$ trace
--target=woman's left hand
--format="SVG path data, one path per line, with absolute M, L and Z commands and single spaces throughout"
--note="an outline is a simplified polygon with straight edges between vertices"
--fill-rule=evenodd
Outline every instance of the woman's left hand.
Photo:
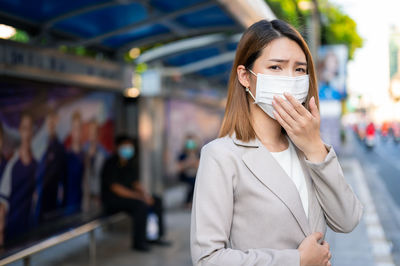
M 320 136 L 320 116 L 314 97 L 311 98 L 309 103 L 310 111 L 309 111 L 298 101 L 291 95 L 287 93 L 283 94 L 287 100 L 286 102 L 282 97 L 274 97 L 273 106 L 275 110 L 274 113 L 275 118 L 286 131 L 288 135 L 293 142 L 305 155 L 309 161 L 316 162 L 323 162 L 327 154 L 327 151 L 323 142 Z

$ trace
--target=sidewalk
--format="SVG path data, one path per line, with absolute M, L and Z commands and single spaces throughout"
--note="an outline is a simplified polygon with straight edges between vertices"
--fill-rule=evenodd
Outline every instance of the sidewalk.
M 136 252 L 129 249 L 130 244 L 127 233 L 130 229 L 128 220 L 114 225 L 111 231 L 102 229 L 96 230 L 97 246 L 97 265 L 108 266 L 120 265 L 161 266 L 191 266 L 189 242 L 190 212 L 176 207 L 181 202 L 184 196 L 184 187 L 180 186 L 169 190 L 164 197 L 168 210 L 166 221 L 169 229 L 168 238 L 174 241 L 174 246 L 166 248 L 156 247 L 151 253 L 145 254 Z M 345 156 L 341 162 L 345 176 L 355 192 L 359 197 L 365 207 L 363 219 L 356 229 L 351 234 L 339 234 L 328 229 L 326 240 L 329 242 L 333 256 L 331 265 L 338 266 L 390 266 L 394 265 L 390 253 L 390 246 L 386 240 L 367 186 L 364 179 L 362 170 L 358 161 L 350 157 Z M 52 248 L 33 256 L 31 262 L 32 266 L 47 266 L 54 265 L 65 266 L 74 265 L 78 266 L 88 265 L 89 261 L 88 250 L 88 236 L 83 236 Z M 11 265 L 15 266 L 22 265 L 22 261 Z
M 157 247 L 156 245 L 150 253 L 142 253 L 131 250 L 129 233 L 130 229 L 130 219 L 126 219 L 120 222 L 115 224 L 109 229 L 100 228 L 95 231 L 97 242 L 97 248 L 96 265 L 103 266 L 122 266 L 126 265 L 153 266 L 192 266 L 189 245 L 190 211 L 176 208 L 177 202 L 182 202 L 185 192 L 184 187 L 179 186 L 169 191 L 165 196 L 166 205 L 169 207 L 166 217 L 166 222 L 168 230 L 167 239 L 173 241 L 172 247 Z M 32 256 L 31 261 L 31 266 L 85 266 L 89 265 L 89 236 L 85 235 L 48 249 Z M 23 266 L 22 260 L 9 265 L 16 266 Z
M 371 266 L 375 265 L 384 266 L 394 266 L 393 260 L 390 253 L 391 248 L 389 243 L 386 239 L 367 185 L 359 161 L 350 157 L 341 160 L 342 169 L 347 180 L 362 203 L 364 207 L 364 214 L 360 223 L 352 233 L 348 234 L 342 234 L 334 232 L 328 228 L 326 239 L 330 245 L 333 258 L 331 261 L 333 266 Z

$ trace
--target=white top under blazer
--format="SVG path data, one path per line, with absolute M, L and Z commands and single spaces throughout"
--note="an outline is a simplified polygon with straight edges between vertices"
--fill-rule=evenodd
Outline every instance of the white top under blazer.
M 304 210 L 308 219 L 308 195 L 307 186 L 302 168 L 296 151 L 291 142 L 292 141 L 288 141 L 289 145 L 287 149 L 283 151 L 279 152 L 270 152 L 293 182 L 295 185 L 299 193 Z

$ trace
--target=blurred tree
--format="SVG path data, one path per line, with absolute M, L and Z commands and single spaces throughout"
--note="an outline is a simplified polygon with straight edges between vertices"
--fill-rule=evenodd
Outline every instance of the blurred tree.
M 345 44 L 349 50 L 349 59 L 353 58 L 355 50 L 363 46 L 363 41 L 357 32 L 355 21 L 347 15 L 337 6 L 331 3 L 327 0 L 265 0 L 277 17 L 290 23 L 300 31 L 307 40 L 308 38 L 306 28 L 310 27 L 309 23 L 312 12 L 313 1 L 319 5 L 317 7 L 320 14 L 320 19 L 321 23 L 320 28 L 321 44 Z
M 135 70 L 139 73 L 143 73 L 148 70 L 148 67 L 146 63 L 140 63 L 136 65 Z
M 103 54 L 95 50 L 90 49 L 83 46 L 68 46 L 62 45 L 58 47 L 59 51 L 70 54 L 81 56 L 91 57 L 94 58 L 99 58 L 97 59 L 103 58 Z
M 321 44 L 346 44 L 349 50 L 349 59 L 353 58 L 355 50 L 363 46 L 363 40 L 357 32 L 356 24 L 354 20 L 349 17 L 348 15 L 344 14 L 340 8 L 329 3 L 328 0 L 320 0 L 320 10 L 322 19 L 321 32 Z
M 18 29 L 17 28 L 15 33 L 11 38 L 10 36 L 10 40 L 16 41 L 17 42 L 28 43 L 30 39 L 28 34 L 24 31 Z
M 304 34 L 306 23 L 306 17 L 307 13 L 300 10 L 298 2 L 301 2 L 298 0 L 264 0 L 269 6 L 277 17 L 278 18 L 286 21 L 292 25 L 297 29 L 303 34 Z

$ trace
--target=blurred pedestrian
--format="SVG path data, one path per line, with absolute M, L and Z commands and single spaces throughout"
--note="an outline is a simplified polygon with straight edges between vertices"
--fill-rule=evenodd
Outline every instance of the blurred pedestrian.
M 108 157 L 108 153 L 106 149 L 102 146 L 99 140 L 99 126 L 97 121 L 93 119 L 89 122 L 88 127 L 88 140 L 84 147 L 85 156 L 84 191 L 84 211 L 88 211 L 92 209 L 92 208 L 97 209 L 100 205 L 100 192 L 101 188 L 100 181 L 101 170 L 105 161 Z
M 4 171 L 3 179 L 1 180 L 0 187 L 0 244 L 4 243 L 8 244 L 20 237 L 29 230 L 32 224 L 32 214 L 33 197 L 36 183 L 35 176 L 37 167 L 37 163 L 32 155 L 31 144 L 33 133 L 33 120 L 31 114 L 25 113 L 21 116 L 19 128 L 20 138 L 20 145 L 9 161 Z
M 67 178 L 67 169 L 65 148 L 64 147 L 59 140 L 57 134 L 58 115 L 55 110 L 50 110 L 46 118 L 46 125 L 48 137 L 46 150 L 39 163 L 37 174 L 37 185 L 38 197 L 36 209 L 36 221 L 40 222 L 53 219 L 59 217 L 62 213 L 62 208 L 64 203 L 66 176 Z
M 400 141 L 400 123 L 397 121 L 393 121 L 392 126 L 393 139 L 396 144 L 398 144 Z
M 187 208 L 191 208 L 192 201 L 193 197 L 194 188 L 196 175 L 199 163 L 200 154 L 199 151 L 199 146 L 194 136 L 190 134 L 188 134 L 185 139 L 184 146 L 181 153 L 178 158 L 178 173 L 180 181 L 184 182 L 184 183 L 188 184 L 188 190 L 186 195 L 185 204 Z
M 389 134 L 391 130 L 391 125 L 389 121 L 384 121 L 381 126 L 381 133 L 380 131 L 382 138 L 383 141 L 387 141 L 389 136 Z
M 75 111 L 71 117 L 71 143 L 66 153 L 67 161 L 67 176 L 65 188 L 65 214 L 69 215 L 75 213 L 80 212 L 82 208 L 83 189 L 84 159 L 84 153 L 82 147 L 81 139 L 82 121 L 81 115 L 79 111 Z
M 320 136 L 320 119 L 318 107 L 318 95 L 315 72 L 310 52 L 303 38 L 292 26 L 281 20 L 261 20 L 248 28 L 242 36 L 237 49 L 228 87 L 228 97 L 220 137 L 202 148 L 194 195 L 191 225 L 191 251 L 194 265 L 331 265 L 329 245 L 324 239 L 327 225 L 337 232 L 351 232 L 359 222 L 363 207 L 346 181 L 333 148 L 323 143 Z
M 136 155 L 136 150 L 133 139 L 125 135 L 121 135 L 116 138 L 116 144 L 117 154 L 109 158 L 105 163 L 101 174 L 102 202 L 106 211 L 111 213 L 122 211 L 127 213 L 133 218 L 132 237 L 132 248 L 136 250 L 145 252 L 150 250 L 148 243 L 163 245 L 169 245 L 169 242 L 162 239 L 165 233 L 162 200 L 146 191 L 139 179 L 139 162 Z M 147 230 L 147 217 L 150 212 L 156 213 L 158 223 L 158 238 L 151 241 L 146 238 Z

